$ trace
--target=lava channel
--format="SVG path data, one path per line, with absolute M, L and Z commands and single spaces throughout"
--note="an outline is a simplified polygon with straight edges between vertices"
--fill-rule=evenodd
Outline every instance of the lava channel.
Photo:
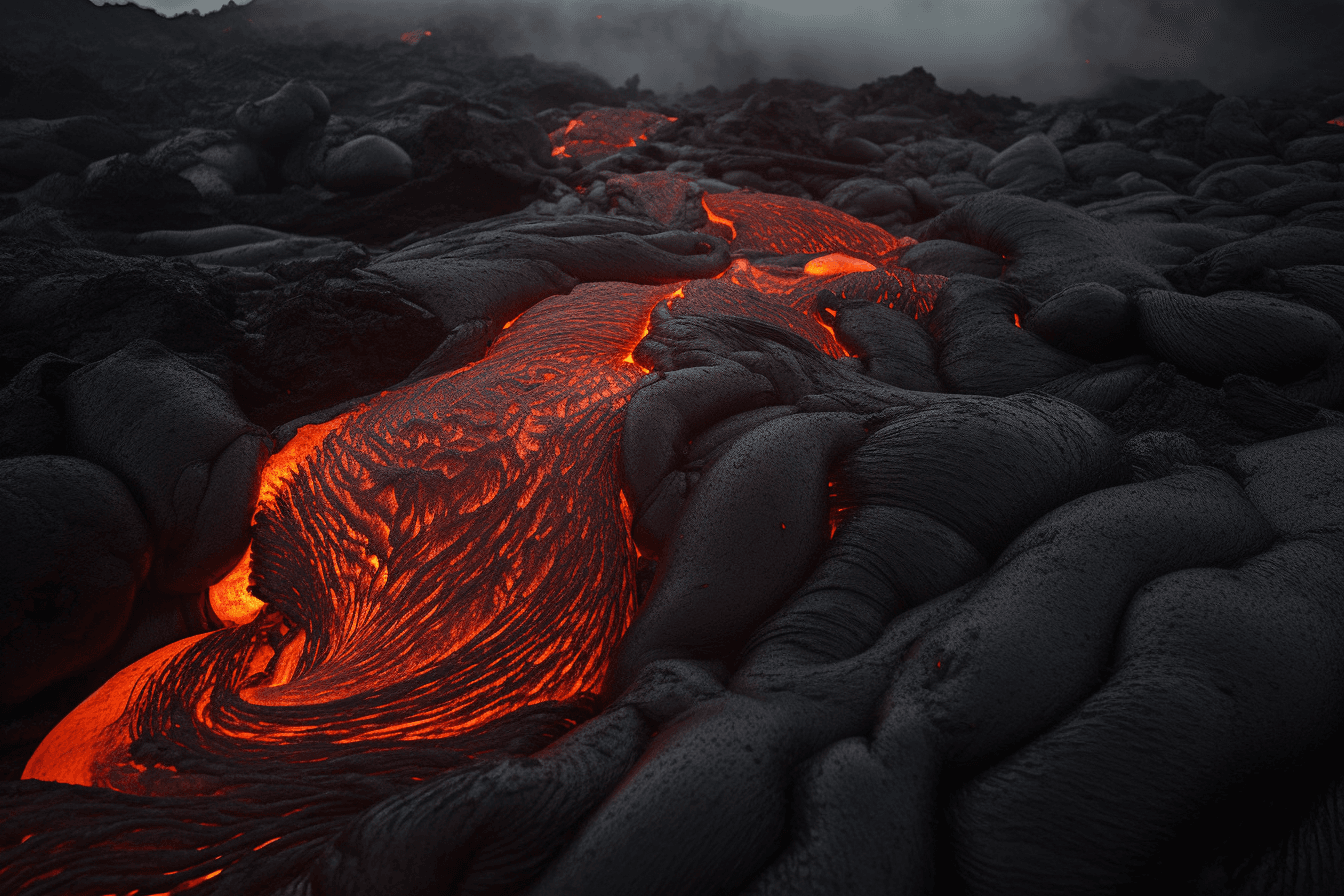
M 836 356 L 844 352 L 800 297 L 870 271 L 900 241 L 831 209 L 820 218 L 813 203 L 779 206 L 779 196 L 755 200 L 788 235 L 775 249 L 832 252 L 856 241 L 859 251 L 806 269 L 762 270 L 741 259 L 718 280 L 659 287 L 591 283 L 541 302 L 517 319 L 475 365 L 384 394 L 324 427 L 308 427 L 268 465 L 248 557 L 211 595 L 218 614 L 239 624 L 171 645 L 122 671 L 59 724 L 32 756 L 24 777 L 151 795 L 208 794 L 228 789 L 220 774 L 199 776 L 144 744 L 171 744 L 171 756 L 226 758 L 230 768 L 321 762 L 337 755 L 392 753 L 417 745 L 449 744 L 463 757 L 510 747 L 521 732 L 566 726 L 592 712 L 610 657 L 636 611 L 635 551 L 619 470 L 619 442 L 625 404 L 645 374 L 632 357 L 655 305 L 670 298 L 691 313 L 732 313 L 786 326 Z M 738 222 L 739 239 L 760 229 L 751 201 L 738 200 L 730 211 L 753 220 Z M 799 242 L 806 220 L 823 226 L 824 233 Z

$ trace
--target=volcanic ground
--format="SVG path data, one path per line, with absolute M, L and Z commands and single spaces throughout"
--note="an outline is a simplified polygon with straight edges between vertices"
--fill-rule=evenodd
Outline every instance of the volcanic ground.
M 944 89 L 921 68 L 849 89 L 785 79 L 667 97 L 565 65 L 491 55 L 469 24 L 351 43 L 296 29 L 273 0 L 168 21 L 141 9 L 62 0 L 6 10 L 0 94 L 0 891 L 19 894 L 970 893 L 1339 894 L 1344 886 L 1344 83 L 1227 97 L 1196 83 L 1121 78 L 1093 97 L 1042 104 Z

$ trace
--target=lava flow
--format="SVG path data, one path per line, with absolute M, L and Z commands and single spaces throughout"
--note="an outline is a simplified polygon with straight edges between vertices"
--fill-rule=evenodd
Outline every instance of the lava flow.
M 771 216 L 786 234 L 775 250 L 812 252 L 819 264 L 757 264 L 740 257 L 720 278 L 656 287 L 597 282 L 542 301 L 515 320 L 476 364 L 386 393 L 328 424 L 305 428 L 267 467 L 250 550 L 236 570 L 212 590 L 212 606 L 230 627 L 177 642 L 123 670 L 60 723 L 32 756 L 24 777 L 99 787 L 128 794 L 195 801 L 164 803 L 162 821 L 109 837 L 103 844 L 122 857 L 125 837 L 198 844 L 164 861 L 175 884 L 219 872 L 277 839 L 313 843 L 328 824 L 389 791 L 489 751 L 530 751 L 593 712 L 609 661 L 637 608 L 631 515 L 620 486 L 619 449 L 624 407 L 646 373 L 632 358 L 657 303 L 670 300 L 681 313 L 743 315 L 789 328 L 836 356 L 845 353 L 811 307 L 810 295 L 867 276 L 902 277 L 889 260 L 902 241 L 816 203 L 762 196 L 714 212 L 746 241 Z M 255 795 L 293 792 L 294 813 L 266 814 Z M 238 834 L 217 837 L 203 818 L 239 812 Z M 389 782 L 347 794 L 382 776 Z M 822 231 L 804 240 L 808 220 Z
M 634 614 L 633 549 L 616 467 L 621 411 L 644 371 L 626 361 L 654 306 L 669 290 L 589 288 L 539 304 L 502 335 L 487 357 L 471 367 L 393 392 L 338 420 L 297 464 L 282 452 L 278 465 L 294 467 L 278 488 L 270 488 L 257 515 L 251 555 L 253 592 L 268 608 L 251 623 L 207 635 L 143 668 L 131 666 L 61 724 L 34 756 L 25 775 L 136 792 L 154 791 L 154 780 L 128 753 L 136 736 L 160 736 L 210 752 L 237 749 L 265 754 L 265 744 L 281 745 L 287 759 L 320 758 L 345 744 L 368 750 L 408 740 L 442 739 L 477 732 L 535 704 L 574 702 L 597 690 L 609 651 Z M 106 725 L 127 712 L 131 724 Z
M 581 163 L 585 164 L 596 158 L 608 156 L 624 148 L 636 146 L 638 140 L 647 138 L 659 128 L 677 119 L 636 109 L 597 108 L 585 111 L 561 128 L 549 133 L 553 156 L 577 159 Z
M 754 250 L 765 217 L 780 227 L 769 248 L 785 252 L 854 243 L 854 255 L 826 254 L 804 268 L 769 269 L 739 258 L 719 279 L 659 288 L 596 283 L 541 302 L 506 329 L 483 361 L 384 395 L 327 425 L 307 428 L 268 465 L 250 551 L 236 570 L 211 592 L 215 613 L 236 626 L 173 645 L 120 673 L 57 727 L 31 758 L 24 776 L 148 794 L 198 789 L 187 774 L 133 756 L 136 741 L 162 738 L 196 753 L 310 762 L 344 750 L 396 750 L 407 741 L 449 741 L 468 754 L 495 746 L 492 729 L 537 709 L 592 703 L 612 650 L 635 613 L 634 546 L 616 464 L 623 407 L 644 373 L 631 359 L 655 303 L 673 296 L 686 313 L 736 313 L 788 327 L 835 356 L 845 353 L 801 298 L 851 277 L 881 273 L 872 262 L 908 243 L 832 210 L 761 194 L 719 206 L 716 215 L 736 214 L 738 239 Z

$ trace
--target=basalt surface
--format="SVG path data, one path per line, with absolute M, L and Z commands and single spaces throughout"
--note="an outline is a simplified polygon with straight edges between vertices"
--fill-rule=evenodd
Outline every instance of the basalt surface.
M 1047 104 L 945 91 L 921 68 L 851 89 L 782 80 L 668 98 L 540 60 L 490 57 L 462 33 L 410 32 L 385 45 L 321 42 L 266 28 L 275 7 L 256 4 L 166 23 L 141 10 L 69 3 L 60 35 L 10 11 L 0 98 L 0 891 L 28 894 L 1060 893 L 1333 894 L 1344 882 L 1344 95 L 1338 86 L 1264 96 L 1219 96 L 1194 83 L 1118 82 L 1098 97 Z

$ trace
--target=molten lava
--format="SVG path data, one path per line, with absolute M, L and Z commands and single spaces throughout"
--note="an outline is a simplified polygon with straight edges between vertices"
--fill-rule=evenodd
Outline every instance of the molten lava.
M 599 108 L 586 111 L 568 122 L 566 126 L 550 133 L 553 156 L 577 159 L 582 164 L 614 154 L 623 148 L 636 146 L 639 140 L 646 139 L 661 127 L 677 119 L 637 109 Z
M 626 361 L 654 306 L 670 290 L 590 286 L 540 303 L 504 332 L 487 357 L 471 367 L 387 394 L 278 454 L 268 473 L 250 553 L 252 593 L 268 607 L 250 623 L 210 634 L 162 659 L 152 670 L 132 666 L 96 695 L 102 709 L 77 709 L 53 734 L 62 750 L 38 749 L 25 774 L 30 777 L 153 793 L 157 776 L 146 774 L 129 752 L 135 737 L 164 737 L 208 751 L 239 745 L 264 755 L 266 743 L 281 746 L 288 759 L 321 758 L 339 744 L 369 749 L 480 732 L 530 705 L 587 700 L 600 686 L 609 652 L 634 614 L 634 552 L 616 464 L 623 405 L 645 371 Z M 106 692 L 115 693 L 129 720 L 110 741 L 100 733 L 77 750 L 70 732 L 101 728 L 112 713 Z M 257 608 L 216 591 L 215 612 L 238 619 Z
M 710 224 L 701 229 L 729 239 L 734 251 L 757 257 L 756 261 L 739 257 L 717 280 L 692 283 L 688 296 L 697 299 L 678 305 L 684 312 L 709 315 L 726 313 L 757 317 L 802 335 L 835 358 L 845 354 L 828 327 L 817 316 L 811 298 L 823 288 L 842 298 L 885 304 L 916 318 L 928 313 L 945 277 L 917 274 L 899 266 L 899 255 L 916 242 L 908 237 L 896 237 L 878 227 L 811 200 L 747 191 L 702 196 Z M 761 255 L 813 257 L 798 265 L 771 263 Z M 771 306 L 742 307 L 752 293 L 776 297 Z M 718 289 L 712 301 L 702 295 L 725 281 L 741 288 L 738 292 Z M 793 310 L 790 315 L 782 312 L 784 305 Z
M 877 263 L 913 245 L 915 241 L 907 237 L 896 237 L 882 229 L 818 202 L 783 195 L 739 191 L 703 196 L 703 203 L 710 215 L 711 222 L 725 222 L 731 227 L 733 250 L 781 255 L 842 253 L 848 257 Z
M 51 864 L 50 853 L 64 849 L 64 814 L 25 816 L 28 835 L 40 837 L 27 865 L 0 872 L 67 887 L 111 855 L 142 876 L 148 864 L 180 888 L 254 857 L 320 844 L 343 819 L 402 787 L 487 751 L 532 749 L 592 712 L 610 659 L 637 608 L 631 515 L 622 492 L 618 453 L 625 405 L 646 373 L 633 359 L 657 303 L 673 298 L 677 313 L 741 315 L 788 328 L 834 356 L 845 354 L 813 306 L 819 289 L 914 308 L 938 284 L 897 267 L 893 260 L 909 242 L 813 202 L 743 192 L 705 198 L 715 226 L 735 230 L 734 248 L 749 251 L 718 278 L 657 287 L 592 283 L 540 302 L 510 323 L 480 362 L 385 394 L 326 424 L 304 428 L 266 467 L 250 550 L 238 567 L 210 591 L 212 609 L 228 627 L 170 645 L 123 670 L 60 723 L 31 757 L 24 778 L 99 786 L 133 796 L 90 798 L 83 810 L 93 817 L 136 817 L 133 828 L 106 823 L 84 843 L 80 859 Z M 288 794 L 290 809 L 271 811 L 264 803 L 277 790 Z M 791 256 L 771 265 L 762 252 Z M 159 840 L 180 845 L 155 853 Z

